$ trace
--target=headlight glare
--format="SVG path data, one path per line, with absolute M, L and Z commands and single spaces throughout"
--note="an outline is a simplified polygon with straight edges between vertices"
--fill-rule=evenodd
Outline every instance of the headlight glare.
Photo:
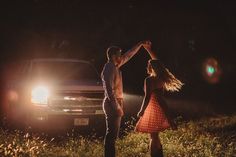
M 40 104 L 38 105 L 44 104 L 44 105 L 48 104 L 49 93 L 49 89 L 47 87 L 43 86 L 38 86 L 34 88 L 33 89 L 31 92 L 31 102 L 34 104 Z

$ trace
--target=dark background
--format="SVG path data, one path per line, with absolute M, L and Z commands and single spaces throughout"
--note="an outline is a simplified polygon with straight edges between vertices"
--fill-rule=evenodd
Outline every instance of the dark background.
M 120 46 L 125 52 L 141 40 L 151 40 L 155 51 L 164 64 L 181 80 L 186 83 L 181 92 L 168 95 L 177 99 L 200 100 L 212 103 L 217 106 L 223 108 L 227 105 L 234 106 L 235 73 L 236 31 L 236 1 L 189 1 L 185 0 L 162 2 L 146 1 L 106 2 L 97 1 L 95 2 L 88 2 L 68 0 L 25 0 L 23 1 L 0 1 L 0 55 L 1 70 L 9 62 L 40 57 L 58 57 L 84 59 L 92 61 L 100 73 L 106 60 L 105 52 L 107 47 L 114 44 Z M 146 64 L 149 57 L 143 48 L 129 63 L 122 67 L 124 83 L 124 89 L 126 93 L 139 94 L 143 94 L 143 81 L 146 75 Z M 202 62 L 209 57 L 213 57 L 217 59 L 222 69 L 222 75 L 219 83 L 213 84 L 208 83 L 202 76 Z

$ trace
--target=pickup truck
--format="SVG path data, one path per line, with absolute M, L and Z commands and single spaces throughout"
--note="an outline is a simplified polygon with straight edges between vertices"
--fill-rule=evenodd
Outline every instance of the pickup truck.
M 73 59 L 61 59 L 49 58 L 47 59 L 34 59 L 15 64 L 14 66 L 9 66 L 5 68 L 4 79 L 5 85 L 4 92 L 5 94 L 2 109 L 8 123 L 14 126 L 29 126 L 33 128 L 46 129 L 64 129 L 73 127 L 78 128 L 91 128 L 95 129 L 99 128 L 104 128 L 105 125 L 104 114 L 102 107 L 102 103 L 104 95 L 102 84 L 99 76 L 94 66 L 90 63 L 86 61 Z

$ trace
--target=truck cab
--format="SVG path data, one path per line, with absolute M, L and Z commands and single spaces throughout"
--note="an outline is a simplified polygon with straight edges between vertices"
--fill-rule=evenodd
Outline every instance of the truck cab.
M 14 68 L 9 66 L 10 67 L 5 68 L 6 73 L 4 74 L 5 86 L 5 99 L 3 107 L 3 111 L 8 122 L 15 125 L 26 125 L 34 128 L 53 129 L 80 128 L 94 128 L 105 125 L 104 114 L 102 104 L 104 93 L 100 78 L 94 66 L 90 63 L 84 60 L 68 59 L 59 59 L 52 58 L 48 59 L 34 59 L 20 63 L 22 64 L 15 64 Z

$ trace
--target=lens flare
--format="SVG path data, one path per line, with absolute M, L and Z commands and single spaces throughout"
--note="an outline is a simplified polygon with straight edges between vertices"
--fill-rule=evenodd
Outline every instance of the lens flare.
M 218 62 L 215 58 L 209 58 L 205 60 L 202 65 L 203 69 L 202 67 L 202 74 L 205 80 L 210 83 L 215 84 L 213 83 L 218 83 L 220 81 L 222 73 L 221 68 Z
M 207 64 L 206 69 L 208 76 L 212 76 L 215 72 L 216 71 L 215 68 L 210 65 L 208 65 Z

